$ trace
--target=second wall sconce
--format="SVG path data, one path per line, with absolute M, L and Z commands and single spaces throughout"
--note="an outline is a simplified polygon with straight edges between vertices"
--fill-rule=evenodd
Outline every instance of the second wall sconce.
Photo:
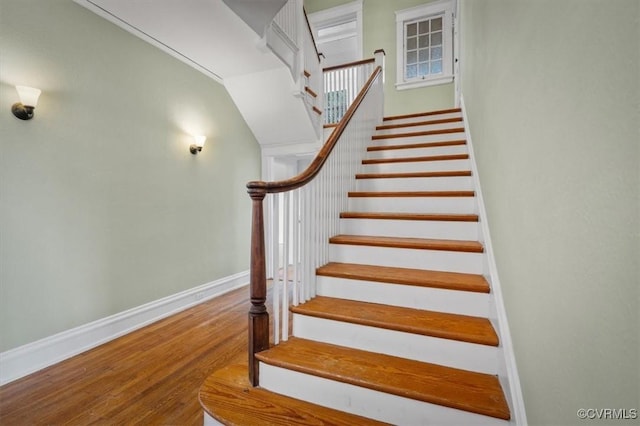
M 190 145 L 190 152 L 195 155 L 196 154 L 201 151 L 205 143 L 206 139 L 206 137 L 202 135 L 197 135 L 199 136 L 194 136 L 195 143 Z
M 38 99 L 41 93 L 40 89 L 24 86 L 16 86 L 16 88 L 20 101 L 12 105 L 12 113 L 18 118 L 22 120 L 30 120 L 34 115 L 34 110 L 37 105 Z

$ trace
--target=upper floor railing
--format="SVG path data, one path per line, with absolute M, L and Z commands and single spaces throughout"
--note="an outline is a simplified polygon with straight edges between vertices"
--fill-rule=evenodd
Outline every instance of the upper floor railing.
M 298 88 L 297 94 L 304 99 L 307 111 L 316 129 L 318 138 L 321 134 L 322 125 L 323 87 L 321 57 L 317 50 L 311 29 L 301 0 L 288 0 L 272 21 L 265 35 L 266 44 L 289 68 Z
M 254 181 L 246 184 L 252 200 L 252 223 L 250 289 L 251 307 L 249 313 L 249 374 L 251 383 L 256 387 L 259 381 L 258 362 L 254 354 L 269 348 L 269 316 L 266 305 L 267 291 L 266 264 L 270 263 L 272 272 L 273 322 L 273 343 L 277 344 L 289 337 L 289 306 L 305 302 L 316 295 L 316 268 L 329 261 L 329 237 L 339 233 L 339 213 L 346 210 L 348 192 L 355 189 L 355 174 L 360 171 L 367 143 L 373 134 L 376 125 L 382 121 L 383 107 L 382 67 L 376 66 L 330 136 L 307 169 L 293 178 L 274 182 Z M 269 248 L 265 243 L 265 206 L 270 218 L 271 236 L 283 235 L 284 246 L 280 247 L 279 238 L 273 238 Z
M 368 77 L 376 66 L 381 66 L 384 73 L 384 50 L 381 49 L 374 52 L 374 58 L 365 59 L 345 64 L 323 68 L 324 86 L 324 125 L 336 125 L 340 121 L 366 81 Z
M 294 44 L 298 44 L 299 21 L 299 17 L 301 9 L 301 5 L 299 1 L 289 0 L 282 8 L 275 17 L 273 22 Z

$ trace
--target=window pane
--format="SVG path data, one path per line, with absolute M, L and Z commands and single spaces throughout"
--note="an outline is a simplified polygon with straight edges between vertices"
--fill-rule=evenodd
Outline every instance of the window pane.
M 417 25 L 416 23 L 412 23 L 412 24 L 407 25 L 407 36 L 414 36 L 416 35 Z
M 438 31 L 442 30 L 442 19 L 441 17 L 439 18 L 435 18 L 431 20 L 431 31 Z
M 443 72 L 442 71 L 442 61 L 440 60 L 435 61 L 431 62 L 431 74 L 435 74 Z
M 408 79 L 415 78 L 417 75 L 417 65 L 410 65 L 406 67 L 406 76 Z
M 429 63 L 420 63 L 419 66 L 419 74 L 420 76 L 424 76 L 429 74 Z
M 433 47 L 435 48 L 431 48 L 431 59 L 433 60 L 442 58 L 442 47 Z
M 428 47 L 429 45 L 429 35 L 419 36 L 418 46 L 421 48 Z
M 419 32 L 420 34 L 424 34 L 429 33 L 429 20 L 425 20 L 427 21 L 423 21 L 419 22 Z
M 407 39 L 407 44 L 406 48 L 409 50 L 415 50 L 417 47 L 417 39 L 416 37 L 412 37 Z
M 413 52 L 407 52 L 406 61 L 407 64 L 413 64 L 417 62 L 417 52 L 415 51 L 411 51 Z
M 442 43 L 442 32 L 433 32 L 431 36 L 431 44 L 434 45 L 441 45 Z
M 419 50 L 419 62 L 425 62 L 429 60 L 429 49 L 423 49 Z

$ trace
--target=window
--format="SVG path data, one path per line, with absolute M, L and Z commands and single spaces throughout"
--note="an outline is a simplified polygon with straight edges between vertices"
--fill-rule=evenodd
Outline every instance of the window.
M 339 122 L 346 112 L 349 105 L 347 97 L 347 90 L 336 90 L 324 94 L 325 104 L 325 124 L 334 124 Z
M 396 87 L 400 90 L 437 84 L 450 83 L 453 79 L 453 33 L 452 29 L 453 11 L 453 0 L 435 2 L 396 12 L 397 42 L 397 62 Z

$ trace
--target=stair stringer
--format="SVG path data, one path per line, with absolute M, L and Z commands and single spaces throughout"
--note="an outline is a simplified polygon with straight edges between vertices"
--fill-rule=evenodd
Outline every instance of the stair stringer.
M 287 67 L 283 66 L 278 68 L 225 78 L 224 85 L 261 147 L 277 145 L 317 144 L 319 140 L 319 136 L 316 131 L 317 126 L 308 114 L 304 99 L 296 94 L 300 93 Z M 284 116 L 286 119 L 286 125 L 281 125 Z
M 257 2 L 254 0 L 223 0 L 224 3 L 232 10 L 254 31 L 261 37 L 263 37 L 274 18 L 277 14 L 287 2 L 287 0 L 264 0 Z
M 512 414 L 512 422 L 517 425 L 527 426 L 526 414 L 510 331 L 507 318 L 502 291 L 491 241 L 487 215 L 482 193 L 479 175 L 475 158 L 470 126 L 465 107 L 463 95 L 460 94 L 460 107 L 462 112 L 469 157 L 471 166 L 473 183 L 476 192 L 475 197 L 477 212 L 479 216 L 479 242 L 484 246 L 483 267 L 483 274 L 490 284 L 492 296 L 490 300 L 489 317 L 499 337 L 502 350 L 499 351 L 498 374 Z

